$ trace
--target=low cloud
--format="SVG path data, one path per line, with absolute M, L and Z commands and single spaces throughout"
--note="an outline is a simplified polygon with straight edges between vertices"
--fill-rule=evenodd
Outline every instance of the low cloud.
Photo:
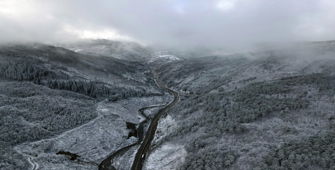
M 258 43 L 297 41 L 318 41 L 335 39 L 335 21 L 335 2 L 331 0 L 252 0 L 171 0 L 138 0 L 134 1 L 126 0 L 99 0 L 95 1 L 85 0 L 54 0 L 1 0 L 0 5 L 0 34 L 2 42 L 13 41 L 29 41 L 52 42 L 71 41 L 81 38 L 100 38 L 135 41 L 145 44 L 167 47 L 187 48 L 200 46 L 209 47 L 223 47 L 229 49 L 242 49 Z

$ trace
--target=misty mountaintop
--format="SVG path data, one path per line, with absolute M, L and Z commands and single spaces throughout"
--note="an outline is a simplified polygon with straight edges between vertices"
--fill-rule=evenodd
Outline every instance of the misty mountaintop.
M 118 41 L 114 41 L 102 39 L 99 39 L 95 40 L 84 40 L 76 42 L 65 44 L 60 44 L 60 46 L 62 46 L 71 50 L 84 54 L 99 55 L 111 57 L 118 59 L 121 59 L 131 61 L 143 61 L 147 60 L 150 56 L 151 52 L 151 50 L 139 44 L 134 42 Z

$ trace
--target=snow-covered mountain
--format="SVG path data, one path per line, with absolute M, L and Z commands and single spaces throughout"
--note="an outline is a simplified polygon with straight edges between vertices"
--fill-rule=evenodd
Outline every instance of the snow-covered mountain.
M 151 51 L 150 49 L 139 44 L 134 42 L 115 41 L 100 39 L 96 39 L 98 40 L 83 40 L 78 42 L 65 44 L 59 44 L 59 46 L 72 50 L 79 53 L 94 55 L 100 55 L 131 61 L 142 61 L 146 60 L 150 57 Z
M 181 60 L 181 59 L 176 56 L 169 53 L 169 51 L 158 51 L 160 52 L 156 52 L 151 54 L 151 58 L 148 62 L 148 63 L 152 63 L 156 61 L 167 62 L 169 62 Z

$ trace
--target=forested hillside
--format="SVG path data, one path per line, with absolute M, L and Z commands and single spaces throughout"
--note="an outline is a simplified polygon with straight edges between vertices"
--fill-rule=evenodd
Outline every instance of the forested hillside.
M 141 45 L 134 42 L 116 41 L 107 40 L 103 39 L 99 39 L 97 40 L 82 40 L 82 41 L 65 44 L 61 44 L 59 45 L 64 47 L 83 54 L 99 55 L 121 59 L 131 61 L 144 61 L 148 60 L 151 54 L 151 50 L 142 46 Z
M 143 168 L 164 167 L 171 169 L 335 169 L 334 157 L 335 97 L 335 42 L 304 43 L 287 47 L 269 48 L 251 52 L 226 55 L 204 56 L 197 56 L 182 58 L 152 59 L 146 55 L 151 51 L 136 44 L 125 44 L 116 42 L 94 41 L 87 44 L 80 44 L 87 50 L 78 53 L 71 49 L 41 44 L 9 44 L 0 46 L 0 143 L 2 153 L 0 164 L 0 169 L 31 169 L 34 165 L 47 169 L 61 166 L 61 169 L 88 169 L 97 168 L 100 162 L 119 149 L 134 144 L 138 139 L 137 133 L 142 133 L 151 121 L 146 116 L 153 117 L 159 109 L 171 101 L 171 97 L 156 85 L 151 69 L 156 71 L 160 80 L 165 86 L 179 92 L 180 100 L 160 119 L 156 133 Z M 132 162 L 136 147 L 122 153 L 113 161 Z M 101 53 L 94 53 L 102 46 L 108 46 L 108 50 Z M 139 131 L 135 123 L 146 122 Z M 144 109 L 147 115 L 139 115 L 139 110 Z M 89 48 L 91 43 L 97 45 Z M 132 129 L 127 128 L 131 123 Z M 120 56 L 115 58 L 112 54 Z
M 150 70 L 141 63 L 137 62 L 130 62 L 109 57 L 99 56 L 101 57 L 79 54 L 69 50 L 40 44 L 28 44 L 26 45 L 14 45 L 4 46 L 0 49 L 1 65 L 1 70 L 0 75 L 5 78 L 22 81 L 22 80 L 31 81 L 37 84 L 44 85 L 54 89 L 64 89 L 84 94 L 93 97 L 109 97 L 115 100 L 118 98 L 124 98 L 138 96 L 143 96 L 161 93 L 147 88 L 155 84 L 150 75 Z
M 40 44 L 9 44 L 0 46 L 0 128 L 1 130 L 0 141 L 2 153 L 0 164 L 0 169 L 23 169 L 30 166 L 25 158 L 20 154 L 13 150 L 13 148 L 23 143 L 27 143 L 56 136 L 62 133 L 84 124 L 98 117 L 98 103 L 102 102 L 111 103 L 121 100 L 137 97 L 138 98 L 144 97 L 163 96 L 165 93 L 156 86 L 149 68 L 143 63 L 135 61 L 128 61 L 100 55 L 96 55 L 80 54 L 70 50 L 63 48 Z
M 173 132 L 166 134 L 165 139 L 158 141 L 157 146 L 172 145 L 186 150 L 187 155 L 177 159 L 184 159 L 178 169 L 295 169 L 334 169 L 333 129 L 334 125 L 335 80 L 334 67 L 335 61 L 334 42 L 322 43 L 302 44 L 288 48 L 269 49 L 241 54 L 235 54 L 224 56 L 209 56 L 168 63 L 162 63 L 157 69 L 164 83 L 173 89 L 179 90 L 182 99 L 169 113 L 177 124 L 177 128 Z M 164 159 L 169 159 L 167 155 Z M 174 152 L 183 152 L 178 150 Z

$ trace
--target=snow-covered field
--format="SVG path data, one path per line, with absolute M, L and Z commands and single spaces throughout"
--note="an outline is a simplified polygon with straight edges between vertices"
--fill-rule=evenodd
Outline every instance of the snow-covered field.
M 126 122 L 138 123 L 138 110 L 143 107 L 154 105 L 163 104 L 170 101 L 170 97 L 155 96 L 157 97 L 134 98 L 127 100 L 121 100 L 114 103 L 102 102 L 98 104 L 97 110 L 99 116 L 88 123 L 66 132 L 58 136 L 49 139 L 45 139 L 30 143 L 24 143 L 15 147 L 15 150 L 23 155 L 32 162 L 36 162 L 39 168 L 44 169 L 67 169 L 97 169 L 99 164 L 106 156 L 120 148 L 124 147 L 136 142 L 138 140 L 133 137 L 127 139 L 129 131 L 126 127 Z M 76 161 L 70 161 L 69 156 L 61 155 L 56 155 L 60 151 L 70 152 L 79 156 Z M 79 163 L 77 160 L 83 161 Z

